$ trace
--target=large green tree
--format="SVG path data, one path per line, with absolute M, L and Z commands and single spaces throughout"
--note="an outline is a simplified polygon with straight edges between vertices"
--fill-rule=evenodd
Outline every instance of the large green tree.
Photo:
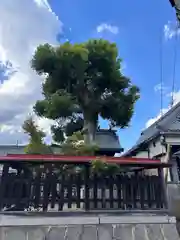
M 86 42 L 78 44 L 72 44 L 67 42 L 59 46 L 52 46 L 48 44 L 40 45 L 37 49 L 32 60 L 32 67 L 39 75 L 43 75 L 45 79 L 42 85 L 42 92 L 45 98 L 37 102 L 34 108 L 38 116 L 45 117 L 56 120 L 56 124 L 52 128 L 55 141 L 63 141 L 63 131 L 68 135 L 83 128 L 83 132 L 86 144 L 93 143 L 98 123 L 98 116 L 108 120 L 112 127 L 118 127 L 123 128 L 129 125 L 133 112 L 135 103 L 139 97 L 139 89 L 131 83 L 130 79 L 123 75 L 121 65 L 122 61 L 119 57 L 116 44 L 102 39 L 98 40 L 90 40 Z

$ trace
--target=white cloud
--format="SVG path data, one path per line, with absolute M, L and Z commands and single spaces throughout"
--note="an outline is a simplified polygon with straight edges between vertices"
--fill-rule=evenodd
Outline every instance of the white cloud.
M 167 108 L 163 108 L 162 111 L 160 111 L 156 117 L 150 119 L 146 122 L 145 127 L 147 128 L 157 121 L 158 120 L 159 120 L 162 115 L 163 115 L 168 111 L 169 111 L 172 106 L 168 106 Z M 180 90 L 178 91 L 173 93 L 173 106 L 177 104 L 179 101 L 180 103 Z M 166 96 L 168 97 L 172 97 L 172 93 L 171 93 Z
M 33 51 L 37 45 L 47 42 L 53 44 L 57 44 L 56 36 L 62 29 L 62 24 L 56 15 L 52 11 L 47 1 L 45 0 L 17 0 L 14 2 L 11 0 L 0 0 L 0 59 L 4 64 L 7 60 L 11 62 L 13 67 L 17 72 L 11 75 L 9 80 L 0 85 L 0 130 L 1 128 L 0 137 L 0 144 L 12 144 L 19 140 L 23 141 L 24 137 L 21 131 L 21 125 L 36 100 L 41 98 L 41 78 L 35 74 L 30 67 L 30 61 L 32 57 Z M 40 119 L 39 124 L 49 132 L 49 128 L 46 120 Z
M 47 9 L 52 12 L 51 8 L 47 0 L 34 0 L 37 4 L 39 7 L 43 7 Z
M 173 22 L 169 21 L 168 22 L 168 23 L 164 25 L 164 35 L 166 40 L 171 39 L 177 35 L 175 34 L 179 35 L 180 33 L 180 29 L 178 28 L 177 30 L 177 24 Z
M 147 128 L 157 121 L 158 120 L 159 120 L 161 116 L 165 114 L 169 109 L 170 108 L 164 108 L 164 110 L 163 108 L 161 112 L 160 110 L 160 112 L 156 117 L 149 119 L 146 123 L 145 127 Z
M 105 32 L 109 32 L 113 34 L 118 34 L 119 30 L 119 28 L 117 26 L 108 24 L 107 23 L 104 23 L 100 24 L 98 27 L 97 25 L 96 31 L 99 33 Z
M 169 89 L 169 87 L 165 86 L 163 82 L 163 84 L 160 83 L 154 86 L 154 91 L 159 94 L 162 90 L 163 96 L 165 93 L 166 95 Z
M 170 97 L 172 99 L 173 97 L 173 105 L 178 104 L 176 103 L 180 102 L 180 89 L 179 91 L 172 93 L 172 92 L 168 94 L 167 93 L 167 97 Z

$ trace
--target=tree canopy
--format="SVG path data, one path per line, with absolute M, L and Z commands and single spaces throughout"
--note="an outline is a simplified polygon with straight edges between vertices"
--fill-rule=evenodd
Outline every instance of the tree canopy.
M 60 142 L 64 140 L 64 133 L 70 137 L 74 132 L 82 130 L 85 137 L 85 143 L 92 143 L 94 140 L 99 116 L 110 121 L 111 127 L 118 127 L 122 128 L 127 127 L 133 114 L 134 105 L 139 97 L 139 89 L 131 83 L 130 79 L 124 76 L 122 72 L 122 61 L 119 57 L 116 44 L 102 39 L 90 40 L 86 42 L 78 44 L 72 44 L 67 42 L 59 46 L 52 46 L 48 44 L 40 45 L 36 50 L 32 60 L 32 68 L 40 75 L 42 75 L 46 78 L 42 85 L 42 91 L 44 99 L 36 102 L 34 109 L 38 116 L 52 119 L 57 122 L 52 128 L 55 140 Z

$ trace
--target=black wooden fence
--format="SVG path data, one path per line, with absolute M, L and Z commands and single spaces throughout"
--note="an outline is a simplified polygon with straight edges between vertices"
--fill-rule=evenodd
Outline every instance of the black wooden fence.
M 19 169 L 16 173 L 10 172 L 10 165 L 6 164 L 5 163 L 1 179 L 0 192 L 0 210 L 3 211 L 13 210 L 20 211 L 35 209 L 39 209 L 39 211 L 47 211 L 51 210 L 60 211 L 71 209 L 86 209 L 84 210 L 115 209 L 126 210 L 161 209 L 165 208 L 165 198 L 162 181 L 160 174 L 149 176 L 141 172 L 121 173 L 113 175 L 104 175 L 90 174 L 88 165 L 84 169 L 84 171 L 79 172 L 73 172 L 62 169 L 62 165 L 45 164 L 43 167 L 37 165 Z

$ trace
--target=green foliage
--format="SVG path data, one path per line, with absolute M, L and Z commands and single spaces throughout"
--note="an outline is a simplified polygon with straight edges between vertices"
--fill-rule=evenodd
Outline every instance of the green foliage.
M 47 154 L 52 153 L 52 152 L 49 146 L 46 145 L 43 140 L 45 136 L 45 133 L 42 131 L 38 129 L 38 127 L 32 117 L 26 119 L 22 127 L 25 133 L 29 135 L 29 143 L 26 147 L 25 149 L 25 153 L 30 154 Z
M 38 101 L 34 108 L 37 115 L 46 117 L 57 121 L 56 127 L 52 128 L 54 135 L 56 141 L 62 142 L 64 131 L 69 137 L 74 132 L 82 130 L 84 124 L 88 136 L 92 135 L 93 137 L 97 127 L 99 115 L 105 119 L 109 120 L 111 125 L 122 128 L 127 127 L 131 119 L 133 112 L 135 103 L 139 97 L 139 89 L 131 83 L 130 79 L 124 76 L 121 71 L 121 65 L 122 61 L 118 56 L 118 50 L 116 44 L 102 39 L 97 40 L 90 40 L 84 43 L 76 44 L 65 43 L 57 47 L 53 47 L 48 44 L 40 45 L 37 49 L 32 60 L 32 68 L 40 75 L 45 74 L 45 81 L 42 86 L 43 90 L 44 100 Z
M 78 156 L 94 156 L 96 151 L 99 149 L 96 145 L 89 145 L 85 144 L 83 136 L 81 132 L 77 132 L 72 135 L 73 136 L 68 137 L 64 143 L 62 144 L 61 153 L 65 155 Z M 121 168 L 117 164 L 113 164 L 107 163 L 103 161 L 103 157 L 98 157 L 100 158 L 96 160 L 91 162 L 91 173 L 94 174 L 101 175 L 103 174 L 107 176 L 109 175 L 112 176 L 121 172 Z M 75 172 L 80 171 L 80 172 L 84 171 L 84 167 L 82 166 L 78 168 L 76 167 L 78 166 L 65 165 L 63 171 L 67 171 L 67 174 L 71 174 Z
M 48 118 L 50 118 L 54 120 L 58 119 L 62 117 L 65 118 L 71 115 L 73 108 L 72 102 L 71 95 L 66 92 L 67 91 L 62 90 L 54 93 L 48 97 L 48 100 L 38 101 L 35 106 L 35 109 L 39 116 L 45 115 Z M 59 111 L 56 110 L 59 109 Z
M 83 122 L 84 122 L 82 118 L 80 117 L 76 118 L 72 118 L 68 124 L 67 125 L 64 131 L 65 131 L 66 136 L 70 136 L 75 132 L 81 131 L 83 127 Z
M 79 156 L 86 156 L 84 155 L 90 156 L 94 156 L 95 153 L 98 149 L 99 148 L 95 145 L 88 145 L 84 143 L 84 139 L 82 134 L 80 133 L 82 132 L 77 132 L 73 134 L 74 135 L 68 137 L 62 145 L 62 146 L 61 150 L 64 155 Z
M 30 143 L 25 147 L 25 150 L 24 150 L 26 154 L 52 154 L 51 148 L 44 144 L 40 144 Z
M 51 130 L 53 134 L 52 136 L 55 142 L 59 142 L 60 143 L 64 142 L 65 138 L 64 135 L 64 131 L 61 129 L 64 129 L 60 126 L 53 125 L 51 128 Z
M 61 118 L 61 121 L 58 122 L 58 124 L 52 126 L 51 129 L 51 130 L 53 134 L 53 138 L 55 142 L 58 142 L 63 143 L 65 139 L 65 134 L 68 137 L 74 135 L 72 134 L 82 130 L 83 126 L 83 119 L 80 117 L 73 117 L 69 119 L 68 120 L 64 118 Z
M 102 160 L 100 157 L 100 159 L 93 161 L 92 160 L 91 166 L 92 172 L 97 174 L 97 175 L 101 174 L 108 175 L 112 176 L 121 172 L 121 169 L 119 165 L 111 163 L 105 163 L 107 162 L 103 161 L 103 157 Z

